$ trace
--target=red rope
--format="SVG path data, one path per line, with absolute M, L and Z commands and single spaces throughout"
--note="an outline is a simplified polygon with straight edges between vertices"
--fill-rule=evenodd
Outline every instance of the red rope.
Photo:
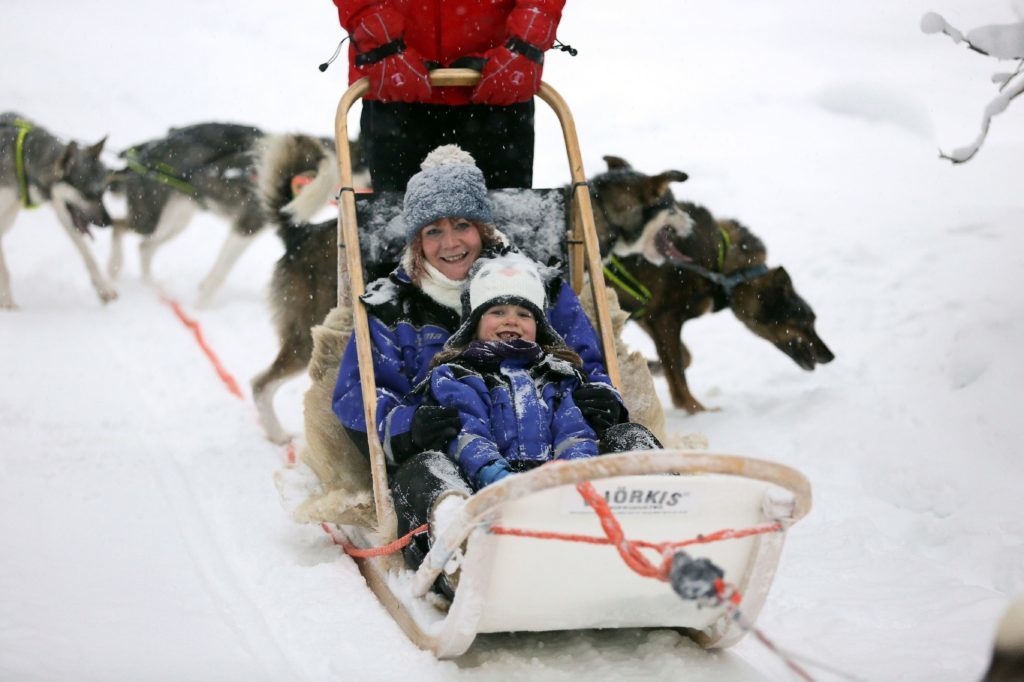
M 672 550 L 687 546 L 740 538 L 784 530 L 780 522 L 738 530 L 726 529 L 680 541 L 655 543 L 646 541 L 626 539 L 619 523 L 607 502 L 588 481 L 577 485 L 577 490 L 599 517 L 605 537 L 516 529 L 493 525 L 490 530 L 494 534 L 615 546 L 627 565 L 640 575 L 667 581 L 671 560 Z M 661 563 L 656 566 L 640 553 L 640 549 L 656 550 L 662 557 Z
M 291 183 L 292 196 L 297 196 L 305 187 L 313 182 L 314 178 L 302 175 L 292 176 Z M 372 189 L 365 188 L 367 189 L 360 188 L 354 190 L 356 194 L 369 194 L 374 193 Z M 337 206 L 338 202 L 335 198 L 328 201 L 332 205 Z
M 788 667 L 805 682 L 814 682 L 813 678 L 789 655 L 776 645 L 762 630 L 746 619 L 738 608 L 741 600 L 740 593 L 731 585 L 719 579 L 715 584 L 715 588 L 720 598 L 726 601 L 726 608 L 727 612 L 740 628 L 749 633 L 753 633 L 757 640 L 780 659 Z
M 192 331 L 197 343 L 210 361 L 219 377 L 229 391 L 239 399 L 244 399 L 242 392 L 233 376 L 224 368 L 217 356 L 204 339 L 199 323 L 187 316 L 179 303 L 165 294 L 161 294 L 161 301 L 170 307 L 181 322 Z
M 374 548 L 360 549 L 336 536 L 331 530 L 327 523 L 323 522 L 320 526 L 331 538 L 334 543 L 342 548 L 348 555 L 359 558 L 369 558 L 381 556 L 397 552 L 409 544 L 414 536 L 428 531 L 428 524 L 424 524 L 414 529 L 402 537 L 383 546 Z
M 679 541 L 658 543 L 641 540 L 631 540 L 633 544 L 644 549 L 656 550 L 660 553 L 673 549 L 698 544 L 704 544 L 724 540 L 741 538 L 755 535 L 782 531 L 782 524 L 776 523 L 739 530 L 725 529 L 708 534 L 702 534 L 690 539 Z M 496 525 L 488 528 L 493 534 L 538 539 L 545 539 L 601 545 L 608 545 L 612 544 L 608 537 L 540 531 L 511 528 Z

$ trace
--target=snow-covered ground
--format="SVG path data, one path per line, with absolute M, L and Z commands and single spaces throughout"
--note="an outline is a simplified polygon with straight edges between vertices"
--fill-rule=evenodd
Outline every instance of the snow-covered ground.
M 551 54 L 545 76 L 573 106 L 588 171 L 600 171 L 602 154 L 620 155 L 648 173 L 677 167 L 691 176 L 675 193 L 745 222 L 767 243 L 771 264 L 783 264 L 818 315 L 818 328 L 837 360 L 808 374 L 724 313 L 686 325 L 694 361 L 688 376 L 697 398 L 722 410 L 691 417 L 670 411 L 672 429 L 706 433 L 713 451 L 767 458 L 801 469 L 813 483 L 816 508 L 792 532 L 759 625 L 783 647 L 830 668 L 807 666 L 819 679 L 960 680 L 977 678 L 985 666 L 995 621 L 1011 598 L 1024 592 L 1024 523 L 1019 402 L 1024 381 L 1024 284 L 1023 105 L 995 117 L 988 141 L 974 161 L 954 167 L 936 155 L 974 139 L 984 106 L 996 93 L 988 75 L 1007 68 L 917 27 L 923 13 L 933 9 L 961 28 L 1016 20 L 1005 0 L 711 2 L 571 0 L 559 33 L 580 55 Z M 227 393 L 196 346 L 129 257 L 116 303 L 101 307 L 70 244 L 47 208 L 22 215 L 2 244 L 20 309 L 0 316 L 0 680 L 447 680 L 789 679 L 789 673 L 754 640 L 708 655 L 669 631 L 484 637 L 464 660 L 441 663 L 410 645 L 364 585 L 354 565 L 316 528 L 292 524 L 271 481 L 283 452 L 263 439 L 250 404 Z M 329 132 L 346 67 L 317 72 L 341 35 L 328 0 L 256 1 L 241 6 L 186 0 L 169 5 L 133 0 L 81 3 L 39 0 L 4 6 L 3 110 L 16 109 L 64 136 L 91 142 L 108 133 L 112 150 L 160 134 L 169 126 L 209 120 L 248 122 L 275 131 Z M 266 233 L 242 259 L 212 308 L 194 309 L 195 291 L 227 229 L 217 218 L 203 217 L 156 256 L 155 273 L 166 291 L 183 301 L 226 366 L 243 384 L 271 361 L 277 346 L 263 298 L 280 242 Z M 554 117 L 539 114 L 538 185 L 560 185 L 567 176 Z M 299 432 L 305 378 L 287 384 L 276 401 L 287 427 Z M 94 249 L 105 260 L 110 233 L 98 232 Z M 634 330 L 631 341 L 649 351 L 650 343 Z

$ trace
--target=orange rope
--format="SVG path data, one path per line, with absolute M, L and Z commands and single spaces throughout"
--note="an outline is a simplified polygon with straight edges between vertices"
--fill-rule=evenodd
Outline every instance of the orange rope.
M 201 349 L 210 361 L 218 375 L 229 391 L 239 399 L 244 399 L 242 392 L 233 376 L 224 368 L 214 351 L 209 347 L 204 339 L 199 323 L 187 316 L 179 303 L 165 294 L 161 294 L 161 301 L 170 307 L 181 322 L 192 331 L 195 338 Z
M 360 549 L 338 537 L 332 531 L 326 522 L 322 522 L 321 527 L 331 538 L 334 543 L 342 548 L 348 555 L 359 558 L 369 558 L 381 556 L 397 552 L 409 544 L 414 536 L 428 531 L 428 524 L 421 525 L 400 538 L 381 547 L 374 548 Z
M 638 574 L 664 581 L 668 580 L 672 550 L 695 544 L 702 544 L 730 539 L 734 539 L 784 530 L 780 522 L 740 530 L 726 529 L 680 541 L 656 543 L 638 540 L 632 541 L 625 538 L 621 526 L 604 498 L 596 490 L 590 482 L 584 482 L 577 485 L 577 490 L 598 516 L 606 537 L 524 530 L 493 526 L 489 529 L 494 534 L 615 546 L 627 565 Z M 640 549 L 656 550 L 662 557 L 662 562 L 657 567 L 640 553 Z
M 297 196 L 305 187 L 313 182 L 313 178 L 311 177 L 300 175 L 292 177 L 290 185 L 291 185 L 292 196 Z M 373 190 L 368 188 L 360 188 L 354 190 L 356 194 L 369 194 L 373 193 Z M 338 202 L 335 198 L 328 201 L 332 205 L 337 206 Z
M 656 543 L 642 540 L 631 540 L 633 544 L 644 549 L 650 549 L 663 553 L 668 550 L 698 544 L 704 544 L 723 540 L 734 539 L 773 532 L 783 531 L 782 524 L 776 523 L 739 530 L 725 529 L 708 534 L 702 534 L 690 539 L 681 541 Z M 547 539 L 601 545 L 609 545 L 613 543 L 607 537 L 540 531 L 511 528 L 496 525 L 489 528 L 490 532 L 500 535 L 538 539 Z

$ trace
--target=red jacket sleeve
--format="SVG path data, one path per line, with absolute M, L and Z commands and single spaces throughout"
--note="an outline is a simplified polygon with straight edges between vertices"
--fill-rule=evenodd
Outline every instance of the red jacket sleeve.
M 561 18 L 561 13 L 566 0 L 519 0 L 509 16 L 507 23 L 508 36 L 520 38 L 524 41 L 545 51 L 551 47 L 556 37 L 556 31 Z
M 337 8 L 340 24 L 348 33 L 352 33 L 360 20 L 364 15 L 380 10 L 387 3 L 380 0 L 332 0 Z

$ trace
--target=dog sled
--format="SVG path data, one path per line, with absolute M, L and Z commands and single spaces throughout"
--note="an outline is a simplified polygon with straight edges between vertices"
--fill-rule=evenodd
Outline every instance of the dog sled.
M 371 428 L 368 465 L 330 411 L 330 397 L 342 352 L 351 334 L 356 337 L 366 423 L 375 424 L 376 402 L 367 313 L 359 303 L 368 273 L 401 248 L 400 209 L 400 197 L 382 193 L 357 196 L 353 189 L 347 118 L 350 108 L 368 90 L 365 80 L 353 84 L 339 101 L 336 124 L 340 181 L 338 236 L 338 306 L 314 332 L 314 352 L 309 371 L 314 383 L 305 397 L 306 449 L 301 456 L 319 478 L 320 488 L 295 513 L 299 520 L 317 521 L 353 556 L 373 592 L 414 643 L 446 659 L 464 654 L 479 633 L 606 628 L 671 628 L 684 631 L 705 647 L 726 647 L 744 637 L 767 596 L 788 528 L 810 510 L 810 485 L 800 473 L 775 463 L 684 448 L 618 453 L 587 460 L 556 462 L 505 479 L 474 494 L 441 532 L 418 571 L 408 570 L 397 547 L 395 514 L 382 445 Z M 605 288 L 597 237 L 573 119 L 563 99 L 544 83 L 538 96 L 552 107 L 561 124 L 572 178 L 569 190 L 495 190 L 491 195 L 497 225 L 532 257 L 545 263 L 552 256 L 568 261 L 570 282 L 596 323 L 610 379 L 619 388 L 635 421 L 643 422 L 665 441 L 661 412 L 644 359 L 637 353 L 629 354 L 617 337 L 626 316 L 618 310 L 613 290 Z M 432 72 L 433 85 L 472 86 L 479 76 L 472 70 L 448 69 Z M 451 602 L 430 591 L 441 572 L 459 575 Z M 535 209 L 525 218 L 513 209 L 524 203 Z

